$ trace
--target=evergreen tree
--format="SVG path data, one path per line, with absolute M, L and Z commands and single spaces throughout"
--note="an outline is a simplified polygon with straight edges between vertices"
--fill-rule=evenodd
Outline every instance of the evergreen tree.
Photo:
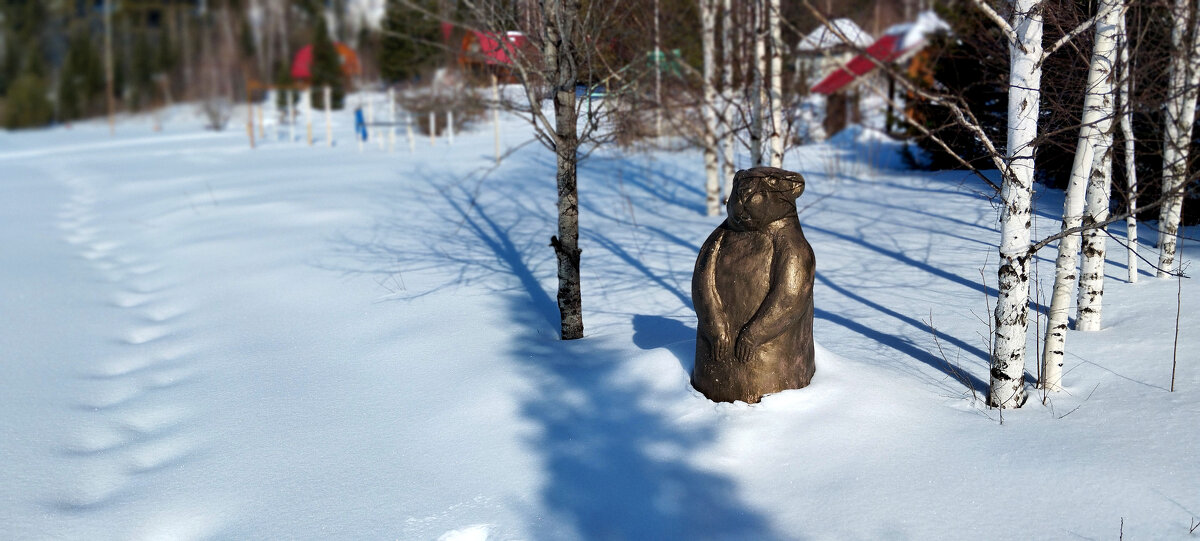
M 439 52 L 440 28 L 438 21 L 407 5 L 404 0 L 388 0 L 382 25 L 383 35 L 379 62 L 382 78 L 389 82 L 397 82 L 414 78 L 437 64 Z M 437 3 L 433 0 L 412 0 L 427 12 L 435 12 Z
M 288 97 L 292 95 L 292 91 L 290 87 L 294 84 L 294 80 L 291 75 L 291 71 L 289 63 L 281 61 L 278 65 L 274 82 L 278 90 L 276 94 L 276 100 L 277 106 L 281 109 L 287 108 Z M 292 100 L 294 103 L 298 97 Z
M 316 16 L 316 29 L 312 47 L 312 61 L 310 69 L 311 77 L 313 106 L 319 109 L 324 107 L 323 87 L 328 86 L 332 88 L 332 109 L 342 109 L 345 92 L 345 76 L 342 69 L 340 56 L 333 42 L 330 37 L 325 17 Z
M 150 105 L 154 92 L 154 86 L 153 77 L 156 72 L 156 55 L 151 50 L 145 28 L 140 28 L 135 39 L 131 70 L 131 87 L 134 107 L 142 109 Z
M 47 95 L 47 85 L 42 77 L 28 71 L 21 75 L 9 86 L 4 107 L 4 126 L 10 129 L 40 126 L 50 123 L 53 117 L 53 106 Z
M 58 103 L 60 120 L 72 120 L 84 117 L 94 113 L 104 90 L 104 78 L 101 60 L 85 26 L 80 25 L 73 29 L 68 41 L 68 48 L 59 77 Z

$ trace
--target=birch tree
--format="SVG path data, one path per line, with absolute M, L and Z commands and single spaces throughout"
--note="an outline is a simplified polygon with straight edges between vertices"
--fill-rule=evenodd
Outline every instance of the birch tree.
M 1135 140 L 1132 128 L 1132 118 L 1133 110 L 1131 101 L 1133 80 L 1129 50 L 1130 41 L 1126 28 L 1126 15 L 1124 10 L 1118 19 L 1119 61 L 1121 76 L 1119 83 L 1119 101 L 1121 105 L 1120 126 L 1124 142 L 1124 168 L 1126 180 L 1127 205 L 1129 215 L 1126 219 L 1127 261 L 1128 283 L 1136 283 L 1138 278 L 1138 237 L 1136 211 L 1137 211 L 1138 187 L 1135 158 Z
M 718 160 L 718 120 L 715 83 L 716 72 L 715 59 L 715 43 L 717 0 L 698 0 L 701 23 L 701 33 L 703 64 L 702 73 L 703 99 L 701 107 L 704 124 L 702 138 L 703 156 L 706 174 L 706 209 L 709 216 L 719 215 L 721 207 L 721 181 Z
M 778 168 L 782 167 L 784 148 L 784 131 L 782 110 L 783 104 L 782 89 L 783 73 L 782 59 L 784 48 L 780 21 L 781 5 L 780 0 L 768 0 L 767 10 L 767 22 L 770 39 L 770 81 L 769 100 L 770 122 L 769 145 L 770 151 L 769 166 Z
M 749 143 L 752 165 L 756 167 L 763 165 L 763 151 L 762 146 L 764 106 L 764 80 L 767 63 L 766 38 L 766 0 L 753 0 L 752 16 L 753 20 L 753 35 L 754 53 L 752 75 L 752 80 L 749 99 L 750 103 Z
M 994 315 L 994 332 L 988 405 L 1000 408 L 1019 408 L 1027 399 L 1024 378 L 1028 316 L 1032 194 L 1035 141 L 1037 134 L 1040 94 L 1043 26 L 1039 0 L 1011 0 L 1011 23 L 1006 22 L 981 1 L 977 2 L 1001 27 L 1009 41 L 1010 70 L 1007 127 L 1007 144 L 1001 189 L 1001 202 L 998 283 L 998 297 Z
M 1200 17 L 1196 12 L 1193 0 L 1174 0 L 1172 7 L 1171 50 L 1172 55 L 1169 68 L 1163 150 L 1162 196 L 1167 199 L 1160 208 L 1158 245 L 1160 250 L 1157 275 L 1163 277 L 1169 275 L 1176 256 L 1178 231 L 1180 224 L 1184 190 L 1187 179 L 1188 152 L 1195 115 L 1197 88 L 1200 84 Z M 1188 29 L 1191 25 L 1190 40 Z
M 1062 230 L 1068 232 L 1086 223 L 1096 224 L 1107 216 L 1107 188 L 1111 178 L 1111 132 L 1114 107 L 1113 85 L 1120 0 L 1103 0 L 1099 7 L 1104 16 L 1095 24 L 1095 36 L 1089 69 L 1080 131 L 1064 202 Z M 1059 241 L 1054 284 L 1043 350 L 1041 386 L 1051 391 L 1061 390 L 1062 369 L 1071 293 L 1075 288 L 1080 247 L 1080 233 L 1069 233 Z M 1080 298 L 1079 309 L 1082 315 L 1085 305 L 1099 316 L 1099 299 L 1102 291 L 1104 239 L 1095 234 L 1097 229 L 1088 229 L 1084 271 L 1090 281 L 1080 281 Z M 1088 198 L 1088 216 L 1084 217 L 1085 186 Z M 1099 256 L 1097 273 L 1097 251 Z
M 722 0 L 722 106 L 720 111 L 722 131 L 721 136 L 721 146 L 724 153 L 722 168 L 722 178 L 724 185 L 724 195 L 726 199 L 731 195 L 732 181 L 734 173 L 734 150 L 733 99 L 733 41 L 732 37 L 734 24 L 732 0 Z

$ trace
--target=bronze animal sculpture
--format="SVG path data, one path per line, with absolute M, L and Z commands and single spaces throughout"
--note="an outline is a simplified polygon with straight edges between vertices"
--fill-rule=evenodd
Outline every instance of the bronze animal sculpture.
M 795 201 L 804 192 L 805 180 L 800 174 L 766 166 L 737 172 L 727 207 L 727 219 L 706 239 L 697 258 L 692 283 L 692 294 L 698 319 L 695 365 L 691 384 L 712 401 L 757 403 L 765 394 L 808 386 L 814 374 L 813 310 L 814 255 L 799 223 Z

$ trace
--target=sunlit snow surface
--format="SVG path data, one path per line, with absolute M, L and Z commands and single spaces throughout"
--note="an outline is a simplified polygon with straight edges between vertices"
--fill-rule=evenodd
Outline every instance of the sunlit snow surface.
M 1067 336 L 1066 391 L 1001 414 L 983 407 L 990 304 L 994 306 L 996 211 L 985 183 L 965 173 L 900 171 L 899 145 L 864 129 L 788 153 L 784 165 L 807 175 L 800 217 L 817 257 L 816 302 L 817 375 L 810 388 L 769 396 L 759 405 L 711 403 L 688 387 L 696 327 L 689 288 L 695 253 L 721 217 L 705 217 L 700 153 L 598 151 L 579 167 L 586 339 L 557 341 L 556 270 L 548 240 L 555 232 L 554 156 L 536 143 L 523 147 L 494 170 L 490 124 L 457 134 L 454 147 L 421 139 L 412 154 L 401 130 L 392 154 L 372 140 L 359 153 L 348 112 L 335 114 L 337 144 L 330 149 L 318 122 L 316 146 L 279 140 L 274 126 L 252 151 L 238 116 L 225 132 L 204 131 L 190 107 L 168 113 L 158 134 L 146 117 L 123 119 L 111 138 L 104 122 L 0 135 L 0 361 L 0 539 L 547 539 L 1117 539 L 1187 538 L 1188 522 L 1200 519 L 1198 286 L 1184 279 L 1175 393 L 1169 393 L 1177 282 L 1144 275 L 1137 285 L 1124 284 L 1124 251 L 1111 239 L 1103 331 Z M 1062 194 L 1042 189 L 1037 202 L 1036 237 L 1056 230 Z M 530 138 L 523 119 L 504 116 L 503 146 L 513 149 Z M 1049 297 L 1052 251 L 1037 259 L 1038 303 Z M 1029 372 L 1036 373 L 1036 335 L 1031 331 Z

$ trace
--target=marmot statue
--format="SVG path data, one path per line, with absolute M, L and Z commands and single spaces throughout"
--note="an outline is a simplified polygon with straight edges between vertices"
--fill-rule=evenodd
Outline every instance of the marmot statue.
M 741 171 L 734 176 L 732 194 L 727 204 L 727 218 L 705 241 L 697 258 L 692 283 L 692 294 L 698 318 L 698 326 L 693 386 L 713 401 L 757 403 L 765 394 L 808 386 L 814 374 L 813 297 L 815 258 L 798 220 L 795 200 L 804 192 L 805 180 L 800 174 L 776 168 L 760 167 Z

